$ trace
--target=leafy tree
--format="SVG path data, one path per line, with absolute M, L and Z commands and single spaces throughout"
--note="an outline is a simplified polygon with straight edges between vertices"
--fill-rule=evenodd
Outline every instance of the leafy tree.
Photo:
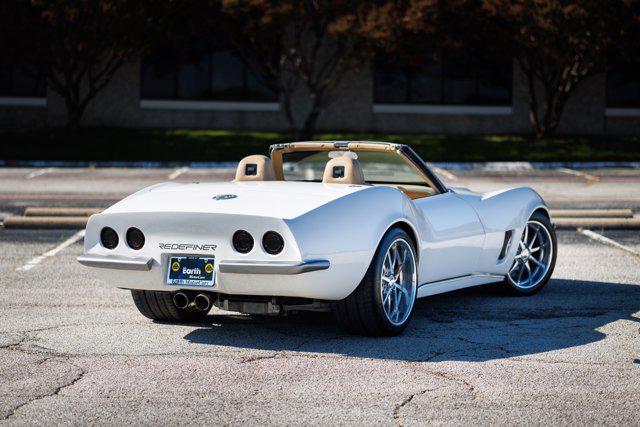
M 387 46 L 392 51 L 407 55 L 424 50 L 425 46 L 433 46 L 435 54 L 462 48 L 466 56 L 473 56 L 487 64 L 499 64 L 512 57 L 526 76 L 529 98 L 530 120 L 536 136 L 540 138 L 554 133 L 560 123 L 566 104 L 581 83 L 590 77 L 606 70 L 608 59 L 612 53 L 624 58 L 637 57 L 640 25 L 637 0 L 614 0 L 610 1 L 588 0 L 567 1 L 563 0 L 409 0 L 405 3 L 395 2 L 401 6 L 399 19 L 404 22 L 397 43 Z
M 299 139 L 309 139 L 314 134 L 318 120 L 322 113 L 336 98 L 338 88 L 350 72 L 358 71 L 361 65 L 370 58 L 375 40 L 385 34 L 381 12 L 388 6 L 371 4 L 365 1 L 330 0 L 222 0 L 220 10 L 221 16 L 220 25 L 213 30 L 218 31 L 222 28 L 249 66 L 262 77 L 269 87 L 280 94 L 280 102 L 292 132 Z
M 119 68 L 129 59 L 138 55 L 147 49 L 155 36 L 164 30 L 165 22 L 180 10 L 177 1 L 168 0 L 4 0 L 0 6 L 0 27 L 2 31 L 0 46 L 11 65 L 24 64 L 31 66 L 35 64 L 45 72 L 47 86 L 63 98 L 67 114 L 67 128 L 76 129 L 88 105 L 109 83 Z
M 475 23 L 468 28 L 481 32 L 487 42 L 500 47 L 503 54 L 513 56 L 526 77 L 529 96 L 530 120 L 538 139 L 554 133 L 559 125 L 567 102 L 582 82 L 595 74 L 605 71 L 609 54 L 621 48 L 620 43 L 632 29 L 634 25 L 629 12 L 637 0 L 614 0 L 610 1 L 584 0 L 569 2 L 561 0 L 483 0 L 481 9 L 474 19 Z

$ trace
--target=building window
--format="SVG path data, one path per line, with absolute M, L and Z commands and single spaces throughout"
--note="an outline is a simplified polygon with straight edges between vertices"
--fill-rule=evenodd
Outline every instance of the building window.
M 192 54 L 187 57 L 181 57 L 169 53 L 157 54 L 143 60 L 142 71 L 141 99 L 182 100 L 225 101 L 277 101 L 277 94 L 268 87 L 245 63 L 238 54 L 229 49 L 203 49 L 198 53 Z
M 374 102 L 381 104 L 453 105 L 477 106 L 510 106 L 512 102 L 512 65 L 510 60 L 500 64 L 491 64 L 463 55 L 452 55 L 444 55 L 440 61 L 433 60 L 431 55 L 422 55 L 400 61 L 381 54 L 375 62 L 374 91 Z
M 606 105 L 610 108 L 640 108 L 640 64 L 618 63 L 610 66 L 607 76 Z
M 0 97 L 15 98 L 44 98 L 46 95 L 46 88 L 45 79 L 43 73 L 22 69 L 0 69 Z

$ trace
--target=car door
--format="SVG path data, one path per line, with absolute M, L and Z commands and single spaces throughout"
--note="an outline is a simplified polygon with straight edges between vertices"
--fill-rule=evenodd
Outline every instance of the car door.
M 450 190 L 437 195 L 414 200 L 415 205 L 425 218 L 421 251 L 420 276 L 422 284 L 464 276 L 476 273 L 481 255 L 485 236 L 483 227 L 479 217 L 470 204 Z

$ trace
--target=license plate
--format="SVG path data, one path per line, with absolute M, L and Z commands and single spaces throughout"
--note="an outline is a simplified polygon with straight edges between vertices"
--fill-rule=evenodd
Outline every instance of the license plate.
M 214 286 L 215 272 L 214 267 L 215 265 L 214 258 L 207 258 L 187 256 L 185 257 L 170 257 L 168 264 L 167 284 L 170 285 L 210 286 Z

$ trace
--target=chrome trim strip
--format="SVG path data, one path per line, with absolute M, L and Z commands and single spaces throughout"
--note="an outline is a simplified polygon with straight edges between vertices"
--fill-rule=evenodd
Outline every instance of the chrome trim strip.
M 299 262 L 266 261 L 260 262 L 237 260 L 230 260 L 219 262 L 219 272 L 224 273 L 251 274 L 282 274 L 291 275 L 327 269 L 331 266 L 329 260 L 312 260 Z
M 80 264 L 91 267 L 116 269 L 123 270 L 149 271 L 153 263 L 153 258 L 132 258 L 115 255 L 102 255 L 82 254 L 76 259 Z
M 452 283 L 461 280 L 471 278 L 492 278 L 498 280 L 503 280 L 506 276 L 502 275 L 490 274 L 481 273 L 479 274 L 469 274 L 460 276 L 452 277 L 452 278 L 429 282 L 424 283 L 418 286 L 418 289 L 426 286 L 443 284 L 446 283 Z

